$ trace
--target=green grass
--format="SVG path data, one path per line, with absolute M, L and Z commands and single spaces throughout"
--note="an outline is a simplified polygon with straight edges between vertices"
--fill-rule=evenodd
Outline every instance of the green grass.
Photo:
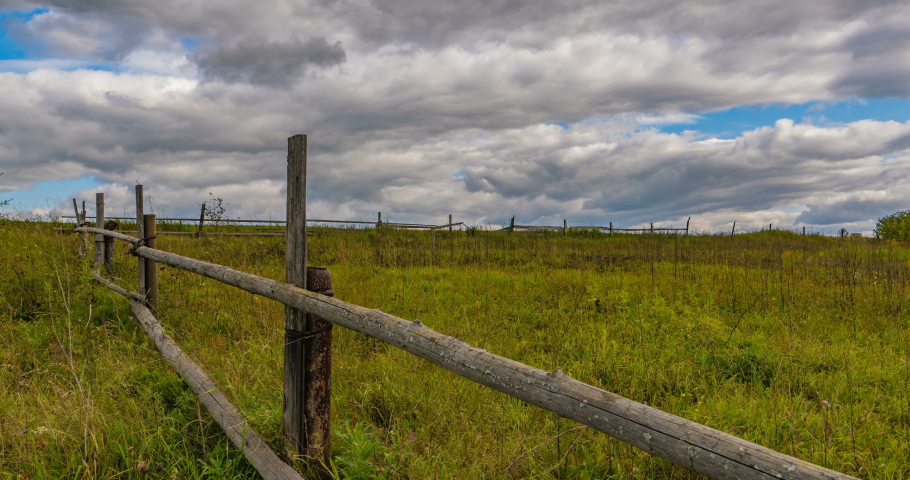
M 801 236 L 779 231 L 730 236 L 609 236 L 593 232 L 539 234 L 366 231 L 321 233 L 310 237 L 310 264 L 331 268 L 337 298 L 413 320 L 487 350 L 546 370 L 560 369 L 582 381 L 812 462 L 864 478 L 886 479 L 910 477 L 910 336 L 907 323 L 910 304 L 910 250 L 904 245 L 866 239 Z M 0 432 L 0 478 L 199 478 L 248 478 L 253 472 L 130 318 L 128 302 L 91 280 L 87 260 L 77 258 L 78 236 L 54 234 L 46 223 L 0 222 Z M 340 478 L 693 478 L 697 476 L 594 431 L 471 382 L 378 341 L 336 327 L 333 376 L 334 468 Z M 168 267 L 160 273 L 162 323 L 172 336 L 215 377 L 260 433 L 280 452 L 283 310 L 280 304 Z M 282 237 L 223 237 L 159 236 L 158 248 L 282 280 L 285 251 Z M 119 284 L 135 290 L 135 260 L 119 242 L 114 272 Z

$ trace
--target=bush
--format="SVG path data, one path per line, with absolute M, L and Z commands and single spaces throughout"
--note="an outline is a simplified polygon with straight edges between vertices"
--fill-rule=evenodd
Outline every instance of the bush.
M 903 210 L 878 220 L 875 231 L 878 237 L 885 240 L 910 241 L 910 211 Z

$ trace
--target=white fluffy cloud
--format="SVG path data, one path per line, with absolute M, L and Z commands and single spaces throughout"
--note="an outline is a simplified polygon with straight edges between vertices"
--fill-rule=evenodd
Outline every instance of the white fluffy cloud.
M 468 220 L 499 224 L 514 213 L 527 221 L 594 223 L 678 222 L 692 214 L 703 228 L 723 228 L 733 222 L 869 226 L 871 221 L 904 205 L 910 131 L 907 123 L 862 121 L 841 125 L 815 125 L 784 120 L 728 140 L 660 133 L 647 125 L 691 120 L 701 113 L 743 105 L 910 95 L 906 80 L 910 67 L 910 9 L 905 2 L 833 1 L 672 2 L 668 0 L 616 2 L 559 1 L 517 5 L 512 2 L 372 1 L 344 2 L 232 2 L 54 0 L 30 5 L 49 9 L 9 31 L 37 57 L 0 63 L 0 135 L 1 192 L 25 188 L 33 181 L 93 175 L 113 192 L 141 181 L 162 209 L 187 214 L 212 192 L 230 202 L 236 216 L 281 215 L 285 138 L 296 133 L 310 134 L 311 202 L 317 214 L 372 218 L 378 209 L 418 221 L 452 213 Z M 101 63 L 114 71 L 88 70 L 73 67 Z

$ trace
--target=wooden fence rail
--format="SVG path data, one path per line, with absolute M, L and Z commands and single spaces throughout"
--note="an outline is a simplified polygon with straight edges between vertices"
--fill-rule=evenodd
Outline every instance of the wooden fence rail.
M 440 225 L 430 224 L 417 224 L 411 223 L 359 221 L 312 219 L 308 219 L 306 223 L 315 224 L 369 225 L 400 229 L 422 229 L 431 230 L 450 229 L 453 227 L 464 225 L 464 222 L 457 222 L 453 223 L 450 217 L 449 223 Z M 218 220 L 207 219 L 208 221 L 227 225 L 242 223 L 280 225 L 286 225 L 287 221 L 277 220 L 224 219 Z M 157 221 L 164 221 L 199 224 L 201 230 L 206 219 L 202 216 L 199 220 L 184 218 L 158 218 Z M 135 220 L 135 217 L 111 217 L 103 217 L 110 220 Z M 58 218 L 71 219 L 76 219 L 77 221 L 82 217 L 70 216 L 62 216 Z
M 418 320 L 408 321 L 383 312 L 351 304 L 285 283 L 234 270 L 230 268 L 146 247 L 141 240 L 97 228 L 81 227 L 74 231 L 107 235 L 134 243 L 133 252 L 143 258 L 202 275 L 249 292 L 263 296 L 388 343 L 454 372 L 459 375 L 600 431 L 655 455 L 714 479 L 850 479 L 855 478 L 783 454 L 728 434 L 639 403 L 573 379 L 560 370 L 548 372 L 473 347 L 461 340 L 433 331 Z
M 280 459 L 260 436 L 252 429 L 236 407 L 232 404 L 220 390 L 217 384 L 205 371 L 189 358 L 170 336 L 165 333 L 152 313 L 143 303 L 148 299 L 139 293 L 128 291 L 103 278 L 98 273 L 92 273 L 95 279 L 120 294 L 129 298 L 132 310 L 137 319 L 166 360 L 170 363 L 229 437 L 230 441 L 238 448 L 265 480 L 303 480 L 299 473 Z

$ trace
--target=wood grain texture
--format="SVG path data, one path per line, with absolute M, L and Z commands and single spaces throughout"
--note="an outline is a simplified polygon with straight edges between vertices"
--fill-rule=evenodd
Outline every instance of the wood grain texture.
M 302 455 L 306 455 L 307 449 L 304 385 L 305 381 L 305 345 L 303 334 L 307 331 L 306 313 L 286 304 L 285 313 L 283 427 L 289 449 Z M 303 135 L 296 135 L 288 139 L 287 171 L 286 238 L 286 282 L 302 289 L 306 289 L 307 246 L 306 223 L 306 179 L 307 137 Z
M 605 433 L 648 452 L 711 478 L 724 479 L 848 479 L 854 478 L 783 454 L 728 434 L 633 401 L 573 379 L 560 371 L 548 372 L 473 347 L 458 339 L 433 331 L 417 321 L 408 321 L 383 312 L 350 304 L 285 283 L 234 270 L 230 268 L 140 246 L 136 251 L 140 256 L 205 276 L 319 316 L 327 320 L 398 347 L 467 378 Z

